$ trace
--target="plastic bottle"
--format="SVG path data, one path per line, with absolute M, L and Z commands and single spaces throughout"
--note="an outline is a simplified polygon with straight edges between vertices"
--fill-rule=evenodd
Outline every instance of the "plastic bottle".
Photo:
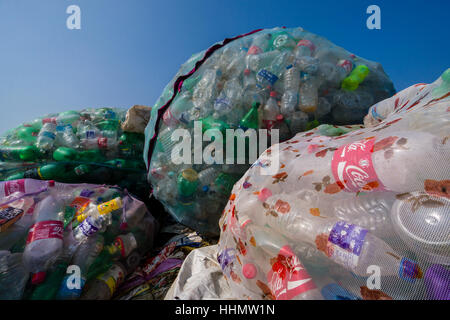
M 258 109 L 260 105 L 260 103 L 258 102 L 254 102 L 251 108 L 245 116 L 240 120 L 239 124 L 239 128 L 243 129 L 244 131 L 248 129 L 252 129 L 257 130 L 259 127 L 259 114 Z
M 88 208 L 81 214 L 77 216 L 77 219 L 80 223 L 86 219 L 86 218 L 90 217 L 94 219 L 98 219 L 101 215 L 105 215 L 117 210 L 121 209 L 123 205 L 123 201 L 120 197 L 116 197 L 116 198 L 98 205 L 93 205 L 95 204 L 90 203 Z
M 314 115 L 316 119 L 318 119 L 322 118 L 331 112 L 331 105 L 329 101 L 325 98 L 324 97 L 320 97 L 318 101 L 317 109 L 315 110 Z
M 58 145 L 72 148 L 77 149 L 80 147 L 80 143 L 73 130 L 73 128 L 70 124 L 68 125 L 59 125 L 56 127 L 57 135 L 57 141 Z
M 57 161 L 72 161 L 77 159 L 78 153 L 75 149 L 68 147 L 58 147 L 53 153 L 53 159 Z
M 198 185 L 199 183 L 198 178 L 198 174 L 195 170 L 191 169 L 184 169 L 178 176 L 177 180 L 177 184 L 178 194 L 182 197 L 191 197 L 197 190 Z
M 30 126 L 21 126 L 16 132 L 17 136 L 21 141 L 32 144 L 36 143 L 37 139 L 37 136 L 39 132 L 37 129 Z
M 305 131 L 307 123 L 308 123 L 309 119 L 308 115 L 305 112 L 301 111 L 295 111 L 290 118 L 289 127 L 292 134 L 296 134 L 296 133 Z
M 126 234 L 120 235 L 115 238 L 114 243 L 106 247 L 109 253 L 113 257 L 120 259 L 128 257 L 131 253 L 133 251 L 137 249 L 142 249 L 145 247 L 147 238 L 145 232 L 138 229 L 134 229 L 133 231 Z
M 99 130 L 98 129 L 92 122 L 88 120 L 83 120 L 85 121 L 80 122 L 77 129 L 77 135 L 80 141 L 81 145 L 84 149 L 97 149 L 98 147 L 98 139 L 100 136 Z
M 258 70 L 253 69 L 251 60 L 255 58 L 255 56 L 256 56 L 263 53 L 268 49 L 269 45 L 269 39 L 272 37 L 268 34 L 261 34 L 256 36 L 255 36 L 250 47 L 249 48 L 245 59 L 246 64 L 246 68 L 250 70 L 256 71 Z
M 22 253 L 16 253 L 12 254 L 8 251 L 0 250 L 0 300 L 19 300 L 21 299 L 27 282 L 29 277 L 29 274 L 22 264 Z
M 32 180 L 33 179 L 18 179 L 20 180 L 8 181 L 4 181 L 0 182 L 0 202 L 4 198 L 17 193 L 21 195 L 28 194 L 32 194 L 40 192 L 46 190 L 49 185 L 52 186 L 54 183 L 45 182 Z
M 317 77 L 312 77 L 308 76 L 302 83 L 300 88 L 299 97 L 299 106 L 300 110 L 306 113 L 313 113 L 316 111 L 318 103 L 318 89 L 319 85 Z
M 61 282 L 56 298 L 60 300 L 78 299 L 81 296 L 82 290 L 87 280 L 87 273 L 89 268 L 103 249 L 103 244 L 104 240 L 102 236 L 98 235 L 97 237 L 92 237 L 86 242 L 80 245 L 77 250 L 72 260 L 72 264 L 79 267 L 81 275 L 80 282 L 78 287 L 72 283 L 69 283 L 70 279 L 70 275 L 66 275 Z
M 58 163 L 49 164 L 39 167 L 27 170 L 24 174 L 24 178 L 36 179 L 43 180 L 59 180 L 64 177 L 69 178 L 67 170 L 66 165 Z
M 350 75 L 343 80 L 341 86 L 343 90 L 347 90 L 352 91 L 356 90 L 359 86 L 362 83 L 369 73 L 369 68 L 365 65 L 358 65 L 358 66 L 354 68 Z
M 218 175 L 217 169 L 213 167 L 208 167 L 208 168 L 201 170 L 198 174 L 198 179 L 200 183 L 200 185 L 203 191 L 208 191 L 211 185 L 217 177 Z
M 289 52 L 285 51 L 280 53 L 275 51 L 273 51 L 277 53 L 276 57 L 274 58 L 269 66 L 266 66 L 259 70 L 256 76 L 257 81 L 260 88 L 273 87 L 277 81 L 282 75 L 289 61 Z
M 164 114 L 163 119 L 164 123 L 168 126 L 172 128 L 177 127 L 180 122 L 186 124 L 190 123 L 190 116 L 189 111 L 194 107 L 192 99 L 192 93 L 189 91 L 184 91 L 181 95 L 177 96 L 171 105 Z
M 99 275 L 95 280 L 88 284 L 87 290 L 83 293 L 81 298 L 84 300 L 109 300 L 113 295 L 115 291 L 122 283 L 127 273 L 124 265 L 119 262 L 115 262 L 108 271 L 103 274 Z
M 2 229 L 0 233 L 0 248 L 10 250 L 18 241 L 26 236 L 29 229 L 33 223 L 34 201 L 32 197 L 25 197 L 8 204 L 8 207 L 14 208 L 24 212 L 23 213 L 19 220 L 10 226 L 5 230 Z
M 192 98 L 195 107 L 202 109 L 210 109 L 207 105 L 215 95 L 216 90 L 216 85 L 222 73 L 216 69 L 208 69 L 205 70 L 201 79 L 198 83 L 194 90 Z
M 56 137 L 56 124 L 49 122 L 44 124 L 42 128 L 39 132 L 37 140 L 36 145 L 41 151 L 45 152 L 50 150 L 53 148 Z
M 316 47 L 315 47 L 314 43 L 309 40 L 305 39 L 303 39 L 298 42 L 296 47 L 293 52 L 295 59 L 300 59 L 301 57 L 308 56 L 312 56 L 315 52 Z
M 33 273 L 32 280 L 33 284 L 38 284 L 45 280 L 45 272 L 56 260 L 63 251 L 63 205 L 55 196 L 49 195 L 40 202 L 36 208 L 34 220 L 35 224 L 31 228 L 28 234 L 27 242 L 23 256 L 23 261 L 26 268 Z
M 267 278 L 273 280 L 269 284 L 276 299 L 314 300 L 324 300 L 311 277 L 305 269 L 285 239 L 267 229 L 260 228 L 252 224 L 249 229 L 254 238 L 256 243 L 256 247 L 260 248 L 264 251 L 272 258 L 277 257 L 277 259 L 283 258 L 290 261 L 290 263 L 297 271 L 296 275 L 291 275 L 292 278 L 284 280 L 276 278 L 278 275 L 272 271 L 276 267 L 274 263 L 271 270 L 262 270 L 264 274 Z M 258 263 L 256 260 L 258 266 L 265 267 L 268 263 Z M 275 262 L 280 264 L 281 269 L 282 267 L 281 262 Z M 299 290 L 300 286 L 305 289 Z
M 214 103 L 214 108 L 220 116 L 226 113 L 231 112 L 232 109 L 238 107 L 238 103 L 241 98 L 242 91 L 241 86 L 238 79 L 234 78 L 225 82 L 224 86 L 221 92 L 217 98 Z
M 278 106 L 276 98 L 277 94 L 275 91 L 272 91 L 269 98 L 264 106 L 262 110 L 262 121 L 264 125 L 265 128 L 269 130 L 274 126 L 277 120 L 277 116 L 280 115 L 280 109 Z
M 16 160 L 23 161 L 34 161 L 39 157 L 40 153 L 36 146 L 32 145 L 33 146 L 0 146 L 0 161 L 12 161 Z
M 300 84 L 300 71 L 296 64 L 291 66 L 287 68 L 284 74 L 284 86 L 285 90 L 282 97 L 280 108 L 281 114 L 286 117 L 290 117 L 295 110 L 298 104 L 298 95 Z

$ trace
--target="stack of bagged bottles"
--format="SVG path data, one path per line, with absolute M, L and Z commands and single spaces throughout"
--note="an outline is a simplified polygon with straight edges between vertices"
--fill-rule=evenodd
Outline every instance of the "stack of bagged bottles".
M 171 156 L 180 138 L 174 134 L 176 129 L 185 129 L 194 140 L 195 124 L 201 124 L 200 141 L 190 141 L 189 154 L 194 148 L 202 147 L 200 153 L 212 142 L 202 137 L 212 131 L 221 132 L 223 137 L 223 155 L 227 148 L 226 129 L 241 129 L 245 132 L 250 129 L 266 129 L 265 134 L 271 144 L 273 135 L 276 129 L 281 142 L 300 132 L 311 129 L 321 124 L 360 124 L 371 105 L 395 94 L 394 87 L 380 64 L 357 56 L 321 37 L 299 28 L 276 28 L 268 30 L 262 30 L 229 39 L 191 57 L 167 86 L 152 110 L 152 115 L 146 130 L 146 141 L 144 153 L 148 171 L 148 180 L 152 184 L 154 195 L 178 221 L 204 233 L 218 233 L 217 221 L 232 187 L 250 165 L 247 151 L 241 164 L 234 159 L 218 160 L 214 155 L 208 160 L 206 156 L 199 160 L 190 157 L 191 163 L 175 164 Z M 246 149 L 251 144 L 247 138 Z
M 414 85 L 371 107 L 365 119 L 365 127 L 333 137 L 322 135 L 320 126 L 306 133 L 299 133 L 292 139 L 271 148 L 273 154 L 278 147 L 279 163 L 273 175 L 266 175 L 261 172 L 261 163 L 271 158 L 264 153 L 234 187 L 220 222 L 221 230 L 218 253 L 218 261 L 235 297 L 241 299 L 437 299 L 450 300 L 450 68 L 433 83 Z
M 113 185 L 117 184 L 121 187 L 126 188 L 135 193 L 146 189 L 145 168 L 142 159 L 142 153 L 145 136 L 139 133 L 122 131 L 121 124 L 125 119 L 126 109 L 100 108 L 98 109 L 86 109 L 79 111 L 69 111 L 48 115 L 23 124 L 0 137 L 0 180 L 11 180 L 25 178 L 48 180 L 72 183 L 87 182 Z
M 145 204 L 133 196 L 118 188 L 89 184 L 65 184 L 52 181 L 23 179 L 0 182 L 0 299 L 28 299 L 35 300 L 62 299 L 110 299 L 129 273 L 133 272 L 147 252 L 152 248 L 159 224 L 148 211 Z

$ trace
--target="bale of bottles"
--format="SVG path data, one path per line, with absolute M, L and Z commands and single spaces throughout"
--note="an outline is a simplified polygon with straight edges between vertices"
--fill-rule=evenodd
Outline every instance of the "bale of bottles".
M 24 123 L 18 127 L 10 130 L 0 138 L 0 180 L 10 180 L 26 178 L 58 181 L 69 183 L 96 183 L 114 185 L 118 185 L 140 194 L 148 188 L 146 182 L 145 165 L 142 160 L 142 155 L 145 136 L 141 133 L 123 131 L 121 125 L 125 121 L 127 109 L 103 108 L 97 109 L 84 109 L 80 111 L 69 111 L 51 114 Z
M 119 188 L 90 184 L 65 184 L 56 182 L 30 179 L 23 179 L 0 182 L 0 299 L 58 300 L 91 299 L 107 300 L 111 299 L 128 274 L 132 274 L 146 253 L 152 248 L 159 225 L 147 209 L 146 205 L 135 197 Z
M 335 45 L 326 39 L 299 28 L 276 28 L 255 32 L 218 43 L 209 49 L 194 55 L 183 65 L 164 91 L 152 109 L 152 115 L 146 130 L 146 141 L 144 155 L 148 170 L 148 179 L 152 186 L 154 195 L 178 221 L 204 233 L 218 234 L 218 219 L 234 184 L 250 166 L 249 147 L 259 144 L 244 137 L 246 151 L 239 163 L 233 153 L 226 159 L 218 157 L 219 152 L 213 148 L 209 155 L 200 155 L 216 136 L 208 139 L 205 135 L 220 132 L 223 137 L 223 155 L 227 152 L 226 130 L 239 129 L 246 133 L 250 130 L 264 129 L 269 144 L 273 143 L 277 132 L 279 141 L 285 141 L 297 133 L 314 128 L 321 124 L 360 124 L 371 105 L 393 95 L 395 91 L 392 83 L 380 64 L 365 59 Z M 181 136 L 174 136 L 175 129 L 184 129 L 193 140 L 196 123 L 201 125 L 200 142 L 193 141 L 189 153 L 198 146 L 202 147 L 199 158 L 189 157 L 180 164 L 173 160 L 173 152 L 178 153 L 176 146 Z
M 240 299 L 419 299 L 450 299 L 450 112 L 450 68 L 431 84 L 419 84 L 408 88 L 387 99 L 372 106 L 365 118 L 366 127 L 333 137 L 323 136 L 319 127 L 305 133 L 299 133 L 292 139 L 278 145 L 280 165 L 272 175 L 261 174 L 261 165 L 270 158 L 264 153 L 235 185 L 220 222 L 221 236 L 219 241 L 218 260 L 235 296 Z

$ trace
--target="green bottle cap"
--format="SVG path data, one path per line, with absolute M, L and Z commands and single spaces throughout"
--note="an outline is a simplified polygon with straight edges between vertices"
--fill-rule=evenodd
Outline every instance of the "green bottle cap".
M 259 116 L 258 109 L 260 105 L 260 103 L 258 102 L 253 102 L 251 109 L 248 112 L 241 120 L 239 124 L 239 127 L 244 130 L 251 129 L 258 129 L 259 125 Z

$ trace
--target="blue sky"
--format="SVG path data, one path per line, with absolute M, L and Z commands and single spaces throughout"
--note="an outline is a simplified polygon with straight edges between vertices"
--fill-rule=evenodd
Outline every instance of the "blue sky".
M 129 0 L 0 0 L 0 133 L 23 122 L 48 113 L 88 107 L 114 106 L 126 108 L 136 104 L 152 105 L 183 62 L 193 54 L 206 48 L 215 42 L 259 28 L 269 28 L 277 26 L 300 27 L 327 38 L 336 44 L 365 58 L 380 62 L 398 90 L 419 82 L 433 82 L 449 65 L 450 49 L 448 16 L 450 1 L 438 1 L 324 0 L 304 1 L 264 0 L 252 1 L 176 0 L 166 1 Z M 367 30 L 366 25 L 366 7 L 376 3 L 381 9 L 381 30 Z M 81 30 L 67 30 L 66 25 L 66 8 L 73 3 L 81 8 Z

